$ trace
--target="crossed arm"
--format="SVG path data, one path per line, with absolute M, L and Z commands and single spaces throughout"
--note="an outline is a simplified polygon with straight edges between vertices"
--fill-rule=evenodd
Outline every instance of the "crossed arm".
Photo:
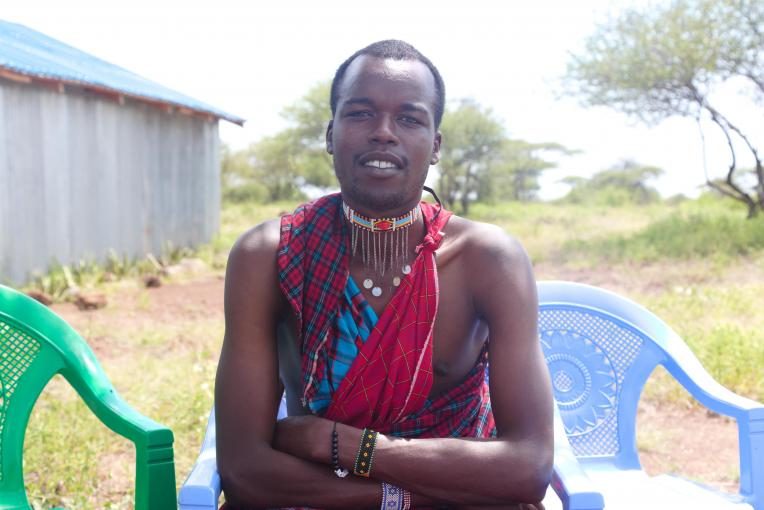
M 228 265 L 225 296 L 226 332 L 217 376 L 216 399 L 218 463 L 227 500 L 236 508 L 307 506 L 322 508 L 378 508 L 381 500 L 380 481 L 385 481 L 412 491 L 414 506 L 446 504 L 458 507 L 489 506 L 516 508 L 515 503 L 535 503 L 542 499 L 551 474 L 552 452 L 552 402 L 546 370 L 537 340 L 535 284 L 525 255 L 516 244 L 504 238 L 477 248 L 474 263 L 493 268 L 489 275 L 475 275 L 475 306 L 488 323 L 492 334 L 489 354 L 492 406 L 498 430 L 497 439 L 401 439 L 379 435 L 375 452 L 371 479 L 336 477 L 331 468 L 331 422 L 315 416 L 293 417 L 276 422 L 275 418 L 282 389 L 279 381 L 275 334 L 277 321 L 289 310 L 279 290 L 275 260 L 279 223 L 270 221 L 243 235 L 232 251 Z M 361 430 L 338 423 L 340 465 L 352 467 L 360 439 Z

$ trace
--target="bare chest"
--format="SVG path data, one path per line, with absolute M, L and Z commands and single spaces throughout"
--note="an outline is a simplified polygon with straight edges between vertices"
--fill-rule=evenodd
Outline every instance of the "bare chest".
M 466 279 L 470 277 L 456 264 L 447 264 L 438 268 L 439 292 L 439 305 L 435 320 L 433 335 L 433 364 L 434 382 L 429 396 L 434 397 L 447 391 L 462 381 L 476 363 L 488 335 L 488 329 L 484 321 L 480 320 L 472 304 L 473 300 Z M 351 267 L 351 276 L 357 281 L 366 300 L 379 316 L 383 313 L 392 296 L 392 292 L 384 293 L 380 296 L 374 296 L 370 290 L 363 286 L 365 275 L 362 268 Z

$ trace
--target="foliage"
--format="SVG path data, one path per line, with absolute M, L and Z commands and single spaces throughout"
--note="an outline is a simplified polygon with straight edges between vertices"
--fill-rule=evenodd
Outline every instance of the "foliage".
M 222 168 L 224 191 L 224 199 L 235 201 L 255 200 L 262 201 L 295 200 L 304 197 L 303 190 L 305 185 L 324 189 L 334 186 L 335 182 L 331 160 L 325 149 L 325 130 L 331 115 L 328 104 L 329 82 L 324 82 L 312 87 L 303 97 L 283 110 L 282 114 L 289 127 L 273 135 L 268 136 L 252 144 L 245 150 L 233 152 L 224 146 L 222 157 Z
M 440 197 L 448 207 L 453 208 L 456 203 L 461 203 L 462 213 L 467 214 L 469 203 L 476 198 L 481 182 L 489 175 L 499 155 L 499 151 L 505 139 L 504 129 L 491 110 L 483 107 L 471 100 L 463 100 L 456 109 L 448 108 L 444 115 L 440 128 L 442 135 L 441 156 L 439 166 L 438 192 Z
M 626 10 L 618 17 L 599 26 L 587 40 L 584 50 L 573 57 L 568 66 L 567 76 L 571 91 L 582 98 L 585 104 L 610 106 L 649 123 L 656 123 L 675 115 L 697 119 L 699 124 L 705 119 L 722 132 L 728 144 L 731 161 L 724 184 L 708 181 L 708 185 L 725 195 L 746 203 L 749 218 L 764 207 L 764 169 L 756 147 L 748 134 L 714 103 L 712 94 L 722 86 L 741 82 L 746 84 L 741 91 L 752 91 L 760 101 L 764 98 L 764 4 L 759 0 L 673 0 L 669 3 Z M 752 190 L 741 187 L 735 180 L 738 156 L 734 140 L 740 140 L 755 161 L 756 183 Z
M 222 200 L 227 203 L 265 203 L 269 196 L 268 191 L 262 183 L 252 180 L 234 185 L 223 187 L 222 196 Z
M 508 138 L 502 125 L 490 108 L 483 107 L 473 100 L 461 100 L 456 108 L 450 107 L 445 112 L 441 126 L 443 138 L 439 167 L 438 193 L 448 207 L 453 208 L 458 203 L 462 214 L 468 214 L 470 203 L 475 201 L 492 202 L 499 200 L 533 200 L 539 188 L 538 180 L 543 171 L 557 165 L 544 157 L 552 153 L 570 153 L 562 145 L 551 143 L 532 143 Z
M 633 161 L 626 160 L 608 169 L 596 173 L 590 178 L 586 178 L 570 176 L 561 180 L 572 188 L 562 200 L 566 202 L 586 204 L 596 204 L 614 206 L 631 203 L 642 205 L 657 201 L 660 197 L 656 189 L 647 182 L 661 175 L 663 171 L 657 167 L 641 165 Z
M 677 259 L 707 258 L 718 260 L 721 264 L 737 257 L 750 255 L 764 250 L 764 230 L 758 222 L 746 222 L 737 217 L 727 214 L 695 212 L 688 214 L 676 213 L 654 222 L 638 232 L 587 241 L 579 240 L 572 240 L 567 243 L 566 250 L 587 257 L 605 262 L 635 261 L 640 262 Z
M 743 395 L 748 395 L 759 401 L 764 400 L 764 380 L 759 375 L 764 358 L 764 319 L 759 312 L 762 305 L 761 283 L 753 281 L 695 283 L 686 281 L 681 285 L 669 287 L 667 291 L 643 298 L 641 302 L 669 323 L 683 338 L 711 375 L 724 385 Z M 689 405 L 693 404 L 687 393 L 677 384 L 668 384 L 668 376 L 660 376 L 646 390 L 648 397 L 661 401 L 685 402 Z
M 576 153 L 557 143 L 530 143 L 523 140 L 511 139 L 506 139 L 502 145 L 499 160 L 486 179 L 482 181 L 477 197 L 478 201 L 493 202 L 504 200 L 526 201 L 535 200 L 540 189 L 539 179 L 544 171 L 556 167 L 558 163 L 548 158 Z

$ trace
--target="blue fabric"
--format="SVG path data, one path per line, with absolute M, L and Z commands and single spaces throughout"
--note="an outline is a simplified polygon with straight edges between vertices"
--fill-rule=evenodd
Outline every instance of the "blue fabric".
M 359 351 L 359 347 L 366 341 L 378 319 L 376 313 L 363 296 L 360 289 L 352 278 L 348 276 L 347 283 L 340 304 L 340 308 L 337 315 L 337 326 L 338 332 L 331 349 L 338 354 L 335 359 L 326 359 L 325 370 L 329 372 L 328 377 L 321 377 L 316 395 L 309 403 L 310 410 L 317 414 L 321 414 L 328 408 L 333 394 L 349 370 Z

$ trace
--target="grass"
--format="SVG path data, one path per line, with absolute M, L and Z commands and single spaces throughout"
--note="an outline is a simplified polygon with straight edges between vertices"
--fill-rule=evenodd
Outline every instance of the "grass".
M 213 382 L 222 335 L 222 324 L 219 319 L 200 316 L 196 320 L 167 323 L 160 320 L 153 322 L 138 321 L 124 326 L 118 335 L 108 331 L 104 337 L 101 323 L 90 330 L 96 334 L 96 352 L 117 391 L 138 411 L 170 427 L 175 435 L 175 463 L 179 479 L 189 470 L 196 456 L 212 401 Z M 85 407 L 80 399 L 62 378 L 57 377 L 46 388 L 31 417 L 25 444 L 25 471 L 28 490 L 33 503 L 41 509 L 59 505 L 68 508 L 103 508 L 104 501 L 110 501 L 114 508 L 131 508 L 134 479 L 134 452 L 131 444 L 105 428 Z
M 764 220 L 744 220 L 744 213 L 720 202 L 705 201 L 610 208 L 563 204 L 526 204 L 474 205 L 470 217 L 502 226 L 522 242 L 535 262 L 538 279 L 564 278 L 600 284 L 624 294 L 652 309 L 681 335 L 714 377 L 735 391 L 764 402 L 764 381 L 759 376 L 764 360 L 764 270 Z M 221 311 L 195 308 L 180 301 L 165 313 L 151 292 L 143 289 L 137 277 L 143 273 L 145 261 L 126 261 L 115 256 L 109 267 L 123 279 L 104 283 L 105 267 L 90 263 L 71 269 L 83 285 L 95 286 L 109 296 L 109 306 L 95 314 L 77 313 L 71 316 L 78 330 L 90 342 L 118 391 L 138 410 L 171 427 L 175 434 L 176 471 L 179 485 L 194 462 L 212 400 L 214 377 L 223 329 Z M 89 412 L 65 382 L 58 379 L 49 384 L 35 408 L 27 433 L 25 463 L 26 483 L 35 508 L 131 508 L 133 448 L 104 428 Z M 189 255 L 206 262 L 211 277 L 221 276 L 229 249 L 241 233 L 253 225 L 293 208 L 293 203 L 258 205 L 240 203 L 226 205 L 222 212 L 220 233 L 209 243 L 192 252 L 175 248 L 162 256 L 167 263 Z M 646 398 L 661 402 L 686 402 L 688 396 L 660 370 L 646 387 Z M 54 268 L 45 285 L 59 289 L 63 269 Z
M 252 226 L 264 220 L 277 217 L 280 212 L 293 209 L 294 203 L 253 204 L 249 203 L 232 203 L 222 209 L 220 232 L 208 243 L 195 249 L 167 244 L 161 254 L 152 261 L 148 258 L 130 258 L 111 251 L 103 262 L 92 259 L 84 259 L 66 266 L 54 260 L 46 273 L 33 275 L 30 282 L 24 289 L 41 291 L 51 297 L 57 302 L 66 301 L 71 287 L 91 289 L 112 281 L 128 278 L 138 278 L 145 275 L 157 273 L 156 263 L 164 267 L 179 263 L 182 259 L 191 257 L 200 259 L 213 269 L 220 270 L 224 269 L 229 251 L 239 235 Z
M 567 251 L 580 252 L 586 257 L 610 261 L 632 260 L 638 262 L 650 262 L 666 259 L 710 258 L 724 262 L 731 261 L 736 257 L 748 255 L 761 251 L 764 246 L 764 225 L 761 220 L 743 221 L 732 215 L 717 215 L 704 213 L 680 214 L 670 216 L 650 224 L 645 228 L 633 234 L 621 234 L 589 240 L 570 240 L 563 246 Z
M 681 336 L 711 375 L 722 384 L 742 394 L 764 402 L 764 381 L 761 377 L 761 370 L 764 365 L 764 316 L 759 312 L 764 305 L 763 282 L 758 280 L 732 284 L 728 280 L 689 287 L 676 287 L 667 292 L 652 296 L 645 296 L 642 302 L 659 316 L 664 317 Z M 676 385 L 656 384 L 648 387 L 646 395 L 662 400 L 689 402 L 688 394 Z M 660 375 L 662 382 L 668 376 Z

